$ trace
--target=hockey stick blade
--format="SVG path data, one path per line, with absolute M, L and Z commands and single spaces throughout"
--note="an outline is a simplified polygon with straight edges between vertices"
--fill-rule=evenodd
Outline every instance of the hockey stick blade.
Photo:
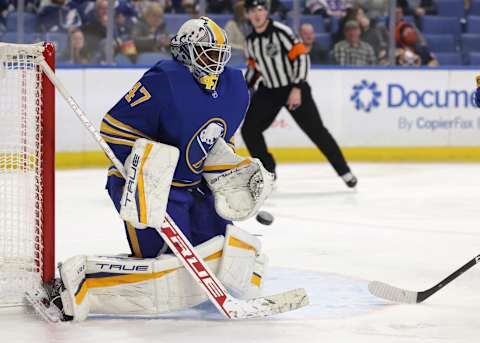
M 412 303 L 417 303 L 417 298 L 418 292 L 401 289 L 382 282 L 377 281 L 369 282 L 368 288 L 371 294 L 377 297 L 392 301 L 392 302 L 405 303 L 414 304 Z
M 373 281 L 369 283 L 368 288 L 371 294 L 381 298 L 395 302 L 413 304 L 422 302 L 451 282 L 468 270 L 480 262 L 480 255 L 478 255 L 444 279 L 432 287 L 426 290 L 418 292 L 399 288 L 379 281 Z
M 309 299 L 305 289 L 299 288 L 278 294 L 264 297 L 247 300 L 241 300 L 233 298 L 233 297 L 227 300 L 224 306 L 228 312 L 231 319 L 259 318 L 291 311 L 307 306 L 309 303 Z

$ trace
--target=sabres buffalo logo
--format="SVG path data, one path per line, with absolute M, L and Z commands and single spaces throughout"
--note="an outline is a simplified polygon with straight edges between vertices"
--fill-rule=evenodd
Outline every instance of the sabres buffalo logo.
M 212 118 L 198 129 L 189 142 L 186 151 L 186 161 L 189 168 L 194 174 L 200 174 L 203 170 L 204 162 L 209 152 L 220 137 L 224 138 L 227 130 L 225 121 L 220 118 Z

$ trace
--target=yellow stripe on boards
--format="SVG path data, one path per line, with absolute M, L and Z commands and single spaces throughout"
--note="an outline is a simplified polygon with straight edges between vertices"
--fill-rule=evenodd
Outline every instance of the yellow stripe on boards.
M 146 197 L 144 189 L 144 182 L 143 171 L 144 165 L 153 147 L 153 144 L 147 144 L 144 154 L 142 158 L 139 170 L 139 174 L 138 185 L 137 184 L 139 194 L 138 199 L 139 197 L 140 215 L 140 223 L 147 225 L 147 214 L 146 201 Z
M 341 149 L 347 160 L 352 161 L 379 162 L 480 162 L 480 147 L 346 147 Z M 278 162 L 298 163 L 311 162 L 321 162 L 326 161 L 324 155 L 320 153 L 318 149 L 313 148 L 268 148 Z M 244 156 L 249 156 L 247 149 L 243 148 L 237 148 L 237 154 Z
M 348 161 L 383 162 L 480 162 L 480 147 L 349 147 L 341 149 Z M 107 167 L 112 164 L 102 151 L 80 151 L 76 152 L 56 152 L 56 168 L 63 169 L 80 168 Z M 282 163 L 292 163 L 321 162 L 325 161 L 324 156 L 317 149 L 313 148 L 269 148 L 269 150 L 274 156 L 277 162 Z M 238 148 L 237 153 L 242 156 L 248 156 L 248 151 L 244 148 Z M 183 186 L 183 184 L 179 184 L 175 186 Z
M 232 236 L 230 236 L 228 243 L 231 246 L 247 250 L 250 250 L 256 252 L 256 249 L 252 246 Z
M 77 305 L 81 304 L 88 290 L 92 288 L 109 287 L 116 286 L 124 284 L 136 283 L 159 278 L 177 270 L 179 268 L 175 268 L 163 271 L 145 274 L 130 274 L 107 277 L 91 278 L 86 279 L 82 286 L 82 287 L 75 297 L 75 301 Z

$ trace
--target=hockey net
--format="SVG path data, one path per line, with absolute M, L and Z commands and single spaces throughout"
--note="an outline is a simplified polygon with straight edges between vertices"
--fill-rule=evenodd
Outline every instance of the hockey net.
M 41 43 L 28 45 L 0 43 L 0 306 L 23 304 L 23 295 L 26 290 L 37 285 L 42 280 L 52 279 L 54 275 L 54 97 L 54 88 L 43 74 L 37 60 L 43 57 L 52 68 L 54 67 L 54 45 Z

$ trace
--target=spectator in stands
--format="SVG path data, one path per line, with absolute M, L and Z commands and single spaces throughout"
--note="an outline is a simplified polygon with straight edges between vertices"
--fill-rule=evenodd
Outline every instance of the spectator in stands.
M 245 48 L 245 39 L 247 35 L 251 32 L 251 27 L 245 14 L 245 5 L 244 1 L 236 1 L 233 7 L 234 17 L 226 23 L 225 28 L 229 42 L 232 48 L 232 54 L 235 50 L 243 52 Z
M 207 13 L 219 14 L 222 13 L 230 13 L 232 12 L 232 8 L 230 0 L 207 0 Z
M 324 48 L 318 45 L 315 39 L 315 33 L 313 25 L 305 23 L 300 26 L 299 33 L 300 36 L 306 49 L 309 54 L 311 63 L 314 64 L 328 64 L 328 51 Z
M 90 55 L 87 50 L 85 46 L 85 38 L 83 33 L 80 28 L 75 28 L 70 31 L 69 36 L 69 44 L 68 49 L 66 49 L 60 57 L 60 61 L 67 63 L 74 64 L 86 64 L 90 63 Z
M 2 32 L 6 31 L 6 26 L 5 17 L 8 11 L 9 3 L 9 1 L 7 0 L 0 0 L 0 33 L 4 33 Z
M 40 6 L 40 0 L 24 0 L 24 11 L 26 12 L 33 13 L 37 13 Z M 7 6 L 7 11 L 16 11 L 17 9 L 18 0 L 3 0 L 2 2 L 6 4 Z
M 426 15 L 433 15 L 437 14 L 436 5 L 434 0 L 397 0 L 397 7 L 401 7 L 405 15 L 412 15 L 416 17 L 420 17 Z M 456 0 L 459 1 L 461 0 Z
M 136 16 L 136 12 L 133 7 L 121 5 L 123 4 L 120 1 L 115 9 L 115 16 L 114 37 L 115 43 L 114 47 L 116 53 L 121 53 L 130 58 L 133 63 L 136 59 L 138 54 L 133 38 L 132 32 L 134 23 L 137 21 Z M 103 52 L 104 49 L 100 50 Z
M 174 12 L 177 13 L 184 13 L 191 14 L 193 18 L 194 17 L 197 16 L 199 11 L 199 7 L 198 0 L 172 0 L 172 7 Z
M 271 0 L 270 3 L 270 15 L 278 15 L 280 20 L 285 22 L 287 18 L 287 15 L 289 10 L 284 3 L 280 0 Z
M 353 6 L 353 0 L 306 0 L 305 6 L 305 10 L 306 14 L 310 14 L 321 15 L 325 17 L 336 17 L 341 18 L 345 16 L 347 9 Z
M 404 11 L 401 7 L 397 6 L 396 11 L 396 31 L 400 25 L 402 25 L 407 22 L 405 19 Z M 426 42 L 423 36 L 418 28 L 415 24 L 411 23 L 409 23 L 411 26 L 415 28 L 418 43 L 422 45 L 426 45 Z
M 371 45 L 374 50 L 377 60 L 378 64 L 385 64 L 389 61 L 387 59 L 388 39 L 388 33 L 384 25 L 376 25 L 376 23 L 368 18 L 362 8 L 358 8 L 357 11 L 356 19 L 361 29 L 361 40 Z
M 192 18 L 200 16 L 199 15 L 199 4 L 198 0 L 181 0 L 181 3 L 184 13 L 190 14 L 192 17 Z
M 375 54 L 373 49 L 368 43 L 361 41 L 360 37 L 361 33 L 360 27 L 357 21 L 351 20 L 345 24 L 345 38 L 346 39 L 334 45 L 333 55 L 335 62 L 340 65 L 373 65 L 377 64 Z
M 422 65 L 431 66 L 438 66 L 438 62 L 427 46 L 419 44 L 415 28 L 412 24 L 405 22 L 396 27 L 396 41 L 397 45 L 396 56 L 397 64 L 404 66 L 418 66 Z
M 117 17 L 121 15 L 123 19 L 123 20 L 122 24 L 131 27 L 138 21 L 138 16 L 139 16 L 135 6 L 133 6 L 132 2 L 129 0 L 117 0 L 115 8 L 115 14 Z M 147 1 L 147 4 L 151 2 Z M 117 23 L 118 19 L 116 19 Z
M 133 28 L 132 36 L 138 53 L 149 52 L 159 52 L 168 53 L 169 49 L 169 34 L 166 28 L 166 24 L 164 18 L 164 11 L 161 5 L 155 2 L 150 2 L 144 9 L 143 16 Z
M 47 32 L 68 32 L 68 30 L 81 26 L 82 23 L 80 15 L 75 7 L 73 7 L 65 0 L 46 0 L 42 2 L 42 6 L 39 11 L 38 15 L 42 31 Z
M 85 34 L 86 44 L 87 51 L 92 54 L 98 50 L 100 41 L 106 38 L 106 29 L 108 18 L 108 0 L 96 0 L 95 5 L 94 14 L 91 18 L 89 22 L 82 26 L 82 30 Z
M 345 39 L 344 33 L 345 31 L 345 23 L 352 20 L 357 21 L 358 7 L 348 7 L 346 11 L 344 17 L 340 19 L 337 31 L 332 35 L 333 41 L 334 45 L 335 44 Z
M 363 9 L 366 13 L 369 19 L 375 19 L 379 17 L 383 17 L 388 16 L 388 1 L 382 0 L 355 0 L 355 7 L 358 7 Z
M 166 13 L 172 11 L 172 1 L 170 0 L 152 0 L 148 1 L 142 0 L 131 0 L 131 4 L 135 7 L 137 13 L 141 14 L 144 13 L 146 8 L 152 3 L 156 3 L 160 5 L 163 9 L 165 14 Z

